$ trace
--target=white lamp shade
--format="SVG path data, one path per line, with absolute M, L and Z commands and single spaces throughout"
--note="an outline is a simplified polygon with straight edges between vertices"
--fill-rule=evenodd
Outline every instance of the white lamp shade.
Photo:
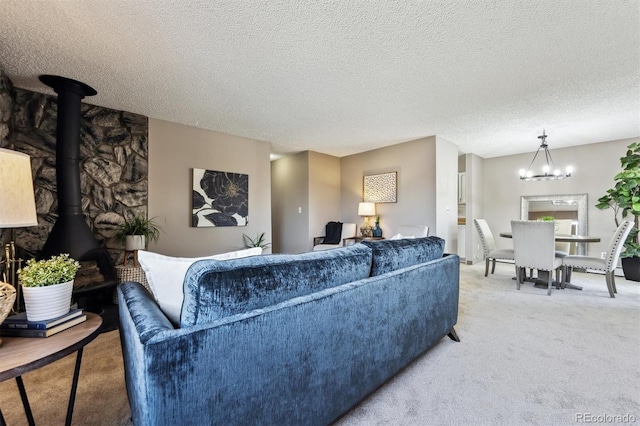
M 369 202 L 360 202 L 359 204 L 358 211 L 358 215 L 361 216 L 373 216 L 376 214 L 375 211 L 375 203 Z
M 0 148 L 0 228 L 12 228 L 19 227 L 34 226 L 38 224 L 37 219 L 30 159 L 29 155 L 14 151 Z

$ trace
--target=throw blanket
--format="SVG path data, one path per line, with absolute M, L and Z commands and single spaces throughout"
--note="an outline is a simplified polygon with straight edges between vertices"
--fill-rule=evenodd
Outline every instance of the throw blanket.
M 325 236 L 323 240 L 323 244 L 339 244 L 341 240 L 342 228 L 342 222 L 329 222 L 326 226 Z

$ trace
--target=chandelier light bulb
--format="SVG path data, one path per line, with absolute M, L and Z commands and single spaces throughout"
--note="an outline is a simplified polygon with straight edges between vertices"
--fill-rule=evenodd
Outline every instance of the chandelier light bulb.
M 550 166 L 549 165 L 545 165 L 544 167 L 543 165 L 543 172 L 545 175 L 549 173 L 550 169 Z
M 560 171 L 559 169 L 555 169 L 554 172 L 554 176 L 559 176 L 561 172 Z
M 520 169 L 519 174 L 519 175 L 522 179 L 523 176 L 524 178 L 526 174 L 526 170 L 525 169 Z
M 567 168 L 566 166 L 566 174 L 570 176 L 573 172 L 573 168 L 572 166 L 568 166 Z
M 526 176 L 527 178 L 531 178 L 533 175 L 533 173 L 529 170 L 530 171 L 526 172 Z

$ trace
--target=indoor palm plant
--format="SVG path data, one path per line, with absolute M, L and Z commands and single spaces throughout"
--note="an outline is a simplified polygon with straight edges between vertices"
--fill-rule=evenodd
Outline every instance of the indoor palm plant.
M 130 219 L 126 219 L 125 222 L 117 227 L 115 236 L 121 241 L 125 243 L 125 249 L 129 251 L 144 249 L 147 243 L 159 240 L 160 228 L 155 222 L 153 218 L 149 218 L 139 215 Z
M 243 236 L 244 244 L 246 248 L 259 247 L 263 249 L 263 250 L 269 247 L 271 244 L 266 242 L 265 232 L 261 232 L 263 233 L 258 234 L 254 240 L 245 234 Z
M 39 321 L 53 318 L 63 315 L 69 311 L 73 286 L 73 281 L 80 266 L 79 262 L 71 258 L 65 253 L 43 260 L 29 259 L 24 267 L 18 271 L 19 282 L 22 287 L 28 321 Z
M 622 170 L 614 178 L 615 183 L 614 187 L 607 190 L 605 195 L 598 199 L 597 208 L 602 209 L 613 208 L 615 225 L 619 226 L 619 213 L 623 219 L 628 217 L 634 221 L 634 227 L 625 242 L 623 251 L 621 255 L 625 279 L 640 281 L 640 246 L 638 236 L 638 231 L 640 212 L 640 143 L 635 142 L 629 145 L 625 156 L 620 158 Z

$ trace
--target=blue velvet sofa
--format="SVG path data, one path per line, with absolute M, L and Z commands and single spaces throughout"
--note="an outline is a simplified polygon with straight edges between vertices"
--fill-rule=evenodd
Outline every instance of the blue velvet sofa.
M 134 425 L 325 425 L 334 421 L 446 335 L 457 341 L 453 327 L 457 321 L 459 285 L 459 256 L 443 254 L 444 241 L 436 237 L 414 239 L 371 241 L 333 250 L 292 255 L 267 255 L 228 260 L 205 260 L 194 263 L 187 272 L 184 283 L 184 298 L 179 324 L 172 324 L 156 304 L 152 295 L 139 283 L 123 282 L 118 288 L 121 342 L 124 356 L 126 384 Z

